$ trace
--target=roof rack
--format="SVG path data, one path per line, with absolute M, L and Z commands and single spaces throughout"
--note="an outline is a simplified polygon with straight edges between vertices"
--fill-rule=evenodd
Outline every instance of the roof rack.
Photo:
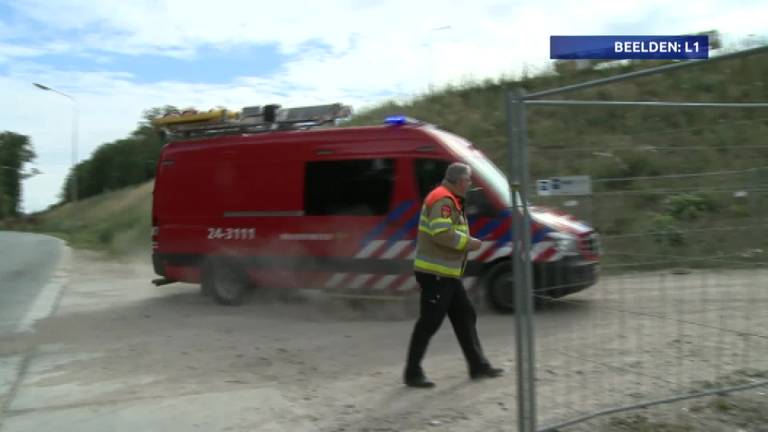
M 207 112 L 198 112 L 194 110 L 187 110 L 180 114 L 172 113 L 153 119 L 152 123 L 154 127 L 167 137 L 172 139 L 229 134 L 258 133 L 287 130 L 303 130 L 326 125 L 336 125 L 337 120 L 349 117 L 352 111 L 351 107 L 337 103 L 332 104 L 289 108 L 283 108 L 279 105 L 252 106 L 244 107 L 240 113 L 223 109 L 211 110 Z

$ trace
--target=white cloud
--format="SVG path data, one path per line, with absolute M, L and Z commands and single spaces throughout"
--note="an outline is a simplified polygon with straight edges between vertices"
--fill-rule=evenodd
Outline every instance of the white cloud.
M 0 43 L 0 57 L 24 57 L 37 56 L 42 54 L 45 52 L 43 49 L 39 49 L 28 47 L 4 43 Z
M 454 2 L 369 1 L 275 2 L 244 0 L 219 1 L 213 6 L 196 6 L 178 0 L 117 2 L 104 0 L 28 0 L 12 6 L 28 21 L 37 23 L 52 39 L 35 45 L 0 40 L 0 64 L 8 69 L 6 76 L 0 76 L 0 100 L 10 101 L 14 109 L 4 115 L 2 128 L 30 135 L 39 154 L 39 168 L 49 174 L 28 180 L 26 186 L 25 210 L 38 210 L 55 199 L 69 161 L 70 107 L 66 99 L 32 88 L 31 81 L 43 82 L 75 96 L 80 106 L 80 156 L 86 158 L 97 145 L 126 136 L 135 126 L 143 109 L 168 104 L 205 108 L 222 105 L 234 108 L 272 102 L 293 105 L 341 101 L 358 107 L 379 102 L 380 94 L 392 94 L 402 98 L 426 90 L 430 82 L 439 85 L 472 77 L 478 79 L 519 73 L 525 65 L 540 70 L 548 61 L 550 34 L 605 34 L 626 29 L 641 29 L 646 34 L 678 34 L 718 28 L 734 37 L 765 31 L 764 18 L 768 13 L 766 2 L 729 2 L 722 0 L 703 0 L 695 6 L 658 0 L 617 2 L 609 1 L 575 2 L 560 0 L 546 3 L 494 1 Z M 139 84 L 129 72 L 64 72 L 34 63 L 34 57 L 43 52 L 98 57 L 107 65 L 109 61 L 103 53 L 152 54 L 189 58 L 202 46 L 225 47 L 252 44 L 273 44 L 293 59 L 271 76 L 240 76 L 225 84 L 166 82 Z M 13 23 L 1 23 L 0 38 L 8 37 L 10 29 L 21 28 Z M 331 49 L 306 49 L 320 42 Z

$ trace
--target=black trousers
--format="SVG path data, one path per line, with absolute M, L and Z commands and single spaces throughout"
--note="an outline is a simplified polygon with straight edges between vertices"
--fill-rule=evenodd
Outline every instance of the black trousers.
M 423 374 L 421 363 L 430 340 L 440 327 L 446 315 L 448 315 L 468 365 L 470 373 L 487 369 L 490 365 L 483 352 L 476 329 L 477 315 L 460 279 L 441 277 L 427 273 L 415 272 L 416 278 L 421 288 L 420 305 L 420 315 L 414 327 L 409 347 L 405 373 L 406 377 L 417 377 Z

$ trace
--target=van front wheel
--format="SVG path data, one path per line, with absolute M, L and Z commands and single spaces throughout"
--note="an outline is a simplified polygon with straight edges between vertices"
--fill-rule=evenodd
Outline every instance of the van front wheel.
M 514 280 L 511 263 L 503 262 L 492 267 L 487 275 L 485 285 L 486 295 L 491 307 L 501 312 L 513 312 L 515 308 L 514 295 Z
M 249 283 L 247 275 L 244 270 L 233 261 L 222 258 L 209 258 L 204 265 L 203 270 L 202 291 L 211 294 L 218 304 L 233 306 L 242 304 L 245 299 L 249 287 Z

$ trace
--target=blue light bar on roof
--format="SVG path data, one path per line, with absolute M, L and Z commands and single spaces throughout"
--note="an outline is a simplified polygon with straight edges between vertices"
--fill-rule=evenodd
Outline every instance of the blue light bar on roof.
M 389 116 L 385 118 L 385 123 L 391 125 L 402 125 L 411 124 L 415 125 L 424 124 L 420 121 L 406 116 L 400 115 L 393 116 Z
M 406 117 L 401 115 L 396 115 L 398 116 L 390 116 L 386 117 L 384 122 L 387 124 L 394 125 L 402 125 L 407 123 L 407 119 Z

